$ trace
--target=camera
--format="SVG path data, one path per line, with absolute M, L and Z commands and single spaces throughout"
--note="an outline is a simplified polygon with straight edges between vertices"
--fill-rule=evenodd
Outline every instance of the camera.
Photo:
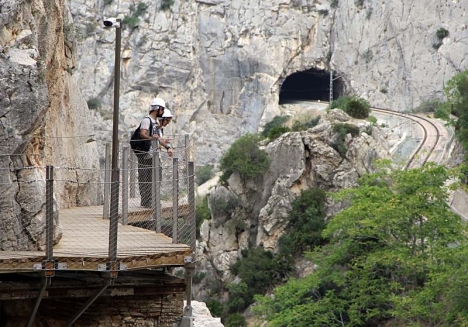
M 103 21 L 103 23 L 105 27 L 109 27 L 113 26 L 118 28 L 119 26 L 120 28 L 120 22 L 115 18 L 105 18 Z

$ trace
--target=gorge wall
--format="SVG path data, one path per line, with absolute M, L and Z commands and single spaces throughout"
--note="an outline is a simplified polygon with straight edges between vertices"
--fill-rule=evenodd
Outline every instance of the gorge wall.
M 197 165 L 214 164 L 233 141 L 246 132 L 257 132 L 262 125 L 279 113 L 278 103 L 282 84 L 291 74 L 312 69 L 327 72 L 331 70 L 342 83 L 344 90 L 367 98 L 373 106 L 402 111 L 409 110 L 424 101 L 443 97 L 444 82 L 458 72 L 466 69 L 467 38 L 466 9 L 462 1 L 428 0 L 408 2 L 403 0 L 382 1 L 368 0 L 275 0 L 271 1 L 219 0 L 173 1 L 137 2 L 124 0 L 103 1 L 71 0 L 71 9 L 77 29 L 81 35 L 78 62 L 73 72 L 86 99 L 98 98 L 102 105 L 97 116 L 106 116 L 112 108 L 113 53 L 115 46 L 115 32 L 102 28 L 102 18 L 108 16 L 119 17 L 124 20 L 123 36 L 121 90 L 122 138 L 128 138 L 129 132 L 146 112 L 151 98 L 161 96 L 167 100 L 169 108 L 177 115 L 177 124 L 171 127 L 174 132 L 192 134 L 195 146 L 195 160 Z M 100 121 L 96 126 L 107 126 Z
M 33 250 L 43 248 L 45 240 L 45 166 L 52 165 L 64 168 L 57 170 L 55 178 L 70 181 L 56 188 L 55 208 L 66 207 L 80 203 L 95 203 L 99 201 L 98 184 L 85 184 L 99 175 L 96 142 L 86 142 L 93 131 L 85 101 L 78 89 L 76 82 L 69 72 L 76 59 L 76 42 L 71 16 L 64 1 L 37 0 L 29 1 L 6 1 L 0 3 L 0 195 L 0 211 L 2 215 L 0 221 L 0 250 Z M 61 233 L 59 224 L 55 231 L 57 241 Z M 76 171 L 73 167 L 90 168 L 86 171 Z

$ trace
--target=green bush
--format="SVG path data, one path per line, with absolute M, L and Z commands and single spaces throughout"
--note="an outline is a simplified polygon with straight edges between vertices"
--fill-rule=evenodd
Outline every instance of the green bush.
M 449 34 L 448 30 L 447 30 L 444 28 L 439 28 L 436 33 L 436 35 L 438 39 L 442 39 L 448 36 Z
M 325 204 L 326 194 L 323 190 L 317 189 L 310 189 L 301 192 L 300 196 L 292 202 L 292 209 L 288 216 L 289 224 L 288 222 L 287 233 L 280 237 L 279 246 L 280 244 L 280 253 L 287 255 L 292 255 L 301 254 L 305 251 L 309 251 L 318 245 L 322 245 L 326 240 L 321 236 L 322 232 L 326 225 L 325 220 L 326 215 L 325 210 Z
M 232 144 L 228 151 L 223 155 L 220 161 L 220 170 L 223 172 L 220 178 L 221 181 L 226 181 L 234 173 L 238 173 L 244 182 L 250 178 L 255 178 L 262 175 L 267 170 L 269 163 L 267 153 L 259 148 L 258 143 L 260 136 L 255 134 L 246 134 Z
M 270 122 L 266 123 L 264 128 L 261 134 L 262 136 L 267 137 L 271 129 L 281 126 L 286 122 L 288 121 L 290 117 L 288 116 L 275 116 Z
M 220 317 L 223 315 L 224 307 L 220 302 L 212 299 L 208 301 L 206 305 L 213 317 Z
M 209 180 L 214 176 L 213 167 L 214 166 L 209 165 L 205 165 L 207 166 L 197 167 L 195 175 L 196 179 L 197 185 L 201 185 L 205 183 L 205 182 Z
M 202 224 L 205 220 L 210 220 L 211 218 L 211 214 L 210 210 L 208 206 L 208 202 L 207 197 L 204 197 L 201 203 L 197 204 L 195 211 L 196 221 L 196 237 L 199 238 L 200 236 L 200 228 Z
M 412 110 L 413 113 L 435 113 L 440 106 L 441 105 L 441 101 L 436 99 L 432 99 L 434 100 L 431 100 L 423 102 L 417 107 Z
M 245 317 L 238 313 L 233 313 L 235 314 L 230 314 L 227 318 L 224 325 L 226 327 L 243 327 L 247 326 L 247 323 Z
M 138 17 L 134 16 L 125 16 L 123 20 L 122 21 L 123 25 L 125 25 L 131 28 L 132 29 L 136 26 L 137 26 L 140 21 L 140 19 Z
M 346 105 L 345 109 L 344 111 L 350 116 L 354 118 L 360 119 L 364 119 L 368 117 L 370 113 L 370 105 L 367 100 L 364 99 L 359 97 L 353 97 Z
M 166 10 L 171 8 L 170 7 L 174 4 L 174 0 L 162 0 L 161 7 L 162 10 Z
M 370 113 L 370 105 L 368 101 L 360 97 L 356 96 L 342 96 L 331 102 L 330 109 L 338 108 L 346 112 L 350 116 L 354 118 L 363 119 L 368 117 Z
M 206 276 L 206 272 L 198 272 L 200 273 L 195 273 L 193 276 L 192 282 L 195 284 L 199 284 Z
M 265 294 L 265 292 L 282 282 L 292 269 L 291 265 L 280 260 L 280 257 L 276 256 L 271 251 L 266 251 L 262 248 L 241 251 L 244 257 L 235 263 L 231 268 L 232 272 L 240 277 L 241 282 L 228 285 L 229 299 L 227 306 L 230 313 L 239 312 L 247 308 L 254 300 L 254 295 L 259 294 Z
M 305 121 L 297 120 L 294 122 L 291 130 L 295 132 L 300 131 L 307 130 L 311 128 L 316 126 L 320 120 L 321 117 L 319 116 L 311 118 Z
M 88 100 L 87 103 L 89 109 L 96 109 L 101 108 L 102 104 L 99 98 L 98 98 L 95 97 Z
M 286 133 L 291 131 L 288 127 L 282 126 L 276 126 L 270 130 L 268 134 L 268 138 L 271 140 L 273 140 L 277 138 Z
M 377 118 L 374 116 L 369 116 L 367 120 L 373 124 L 374 125 L 378 124 L 377 123 Z
M 339 124 L 335 124 L 333 127 L 333 132 L 337 133 L 336 140 L 331 146 L 339 153 L 342 158 L 346 158 L 345 157 L 347 150 L 345 143 L 345 138 L 347 134 L 351 134 L 354 137 L 358 135 L 359 135 L 359 129 L 357 126 L 345 123 L 341 123 Z
M 334 109 L 336 108 L 340 109 L 344 111 L 347 103 L 353 98 L 350 96 L 341 96 L 337 99 L 332 101 L 332 102 L 330 105 L 330 109 Z

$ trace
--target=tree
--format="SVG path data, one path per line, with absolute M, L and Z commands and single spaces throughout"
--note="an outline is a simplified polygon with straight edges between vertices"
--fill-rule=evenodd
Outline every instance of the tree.
M 237 172 L 243 181 L 249 178 L 255 178 L 262 175 L 266 170 L 269 164 L 267 153 L 259 148 L 258 143 L 260 136 L 255 134 L 246 134 L 232 144 L 228 151 L 223 155 L 220 161 L 220 169 L 223 173 L 220 178 L 222 181 L 226 181 L 231 175 L 233 173 Z
M 270 321 L 269 326 L 312 326 L 461 326 L 467 321 L 468 314 L 464 308 L 468 301 L 462 294 L 468 290 L 465 278 L 459 284 L 452 281 L 468 267 L 465 259 L 467 254 L 466 225 L 461 218 L 452 212 L 447 203 L 447 181 L 454 173 L 433 163 L 422 168 L 405 171 L 392 170 L 386 165 L 377 173 L 364 176 L 360 181 L 359 187 L 338 192 L 334 197 L 338 201 L 344 201 L 350 205 L 331 219 L 322 235 L 330 239 L 330 243 L 312 252 L 308 256 L 318 267 L 314 273 L 303 279 L 294 279 L 274 290 L 274 297 L 256 297 L 259 304 L 254 310 Z
M 456 135 L 458 139 L 463 145 L 464 149 L 468 151 L 468 71 L 465 71 L 452 77 L 447 83 L 447 85 L 444 89 L 448 104 L 451 108 L 452 114 L 458 117 L 457 121 L 454 123 L 456 130 Z

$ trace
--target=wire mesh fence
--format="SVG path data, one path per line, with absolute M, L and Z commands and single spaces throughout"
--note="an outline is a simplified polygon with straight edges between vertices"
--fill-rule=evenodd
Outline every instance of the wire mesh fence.
M 56 269 L 106 271 L 115 272 L 119 270 L 138 269 L 171 265 L 183 265 L 187 256 L 193 257 L 195 245 L 195 222 L 194 175 L 193 162 L 189 161 L 189 149 L 183 141 L 180 147 L 175 147 L 174 157 L 169 157 L 167 152 L 159 150 L 137 155 L 128 147 L 124 146 L 119 153 L 119 167 L 115 172 L 110 166 L 110 145 L 106 146 L 105 163 L 103 169 L 90 169 L 75 167 L 46 166 L 42 167 L 28 166 L 21 162 L 0 170 L 0 187 L 4 192 L 1 205 L 11 212 L 10 223 L 0 224 L 1 232 L 0 270 L 43 270 L 52 274 Z

